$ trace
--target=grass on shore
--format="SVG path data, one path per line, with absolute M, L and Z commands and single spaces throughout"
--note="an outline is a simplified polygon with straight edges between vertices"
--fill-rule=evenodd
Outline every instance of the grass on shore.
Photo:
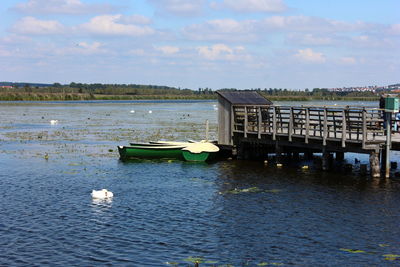
M 93 94 L 67 93 L 31 93 L 17 92 L 19 93 L 11 92 L 0 92 L 0 101 L 65 101 L 100 100 L 208 100 L 217 98 L 217 94 L 211 95 L 115 95 Z M 353 101 L 377 101 L 379 97 L 358 97 L 328 96 L 272 96 L 266 95 L 265 97 L 273 101 L 302 101 L 325 100 L 334 100 L 338 101 L 342 100 Z

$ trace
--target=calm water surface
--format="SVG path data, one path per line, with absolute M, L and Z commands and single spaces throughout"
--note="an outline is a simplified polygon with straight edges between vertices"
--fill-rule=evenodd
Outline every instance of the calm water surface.
M 200 266 L 393 266 L 400 265 L 400 183 L 398 178 L 384 180 L 361 177 L 357 172 L 346 174 L 339 168 L 333 173 L 323 173 L 313 169 L 304 170 L 299 167 L 309 162 L 285 164 L 281 169 L 258 162 L 238 161 L 223 161 L 209 164 L 174 161 L 119 161 L 116 146 L 133 141 L 203 139 L 205 119 L 210 119 L 211 137 L 215 138 L 217 129 L 215 102 L 105 102 L 85 103 L 0 103 L 0 266 L 7 266 L 104 266 L 194 266 L 189 260 L 200 256 L 204 262 Z M 96 202 L 91 199 L 90 190 L 106 188 L 115 193 L 114 200 L 107 202 Z M 346 160 L 353 163 L 355 155 L 348 155 Z M 58 125 L 50 125 L 50 120 L 58 120 Z

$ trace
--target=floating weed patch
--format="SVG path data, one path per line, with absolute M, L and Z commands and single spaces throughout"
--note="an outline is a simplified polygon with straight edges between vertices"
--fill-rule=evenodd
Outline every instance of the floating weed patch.
M 211 260 L 206 260 L 205 258 L 201 257 L 193 257 L 191 256 L 185 259 L 182 260 L 186 262 L 201 264 L 199 263 L 210 264 L 215 264 L 219 262 Z M 224 264 L 223 266 L 225 266 Z
M 384 259 L 389 261 L 400 260 L 400 255 L 394 254 L 386 254 L 382 256 L 385 257 Z
M 379 244 L 379 247 L 389 247 L 391 245 L 385 244 Z
M 183 260 L 187 262 L 196 263 L 204 263 L 205 261 L 203 257 L 195 257 L 189 256 L 188 258 L 184 259 Z
M 257 187 L 252 187 L 248 188 L 240 189 L 238 188 L 234 188 L 234 189 L 222 192 L 219 192 L 219 194 L 233 194 L 250 193 L 277 193 L 282 191 L 278 189 L 276 189 L 264 190 Z
M 365 253 L 367 252 L 362 250 L 352 249 L 340 248 L 341 251 L 343 251 L 351 253 Z

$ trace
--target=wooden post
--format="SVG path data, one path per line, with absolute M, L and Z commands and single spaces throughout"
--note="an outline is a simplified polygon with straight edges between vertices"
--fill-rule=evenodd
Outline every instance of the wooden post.
M 277 141 L 275 144 L 276 161 L 276 163 L 281 163 L 282 159 L 282 149 L 279 145 Z
M 360 167 L 360 175 L 365 176 L 367 173 L 367 165 L 365 164 L 361 164 Z
M 247 138 L 247 133 L 248 121 L 248 117 L 247 106 L 244 106 L 245 111 L 244 114 L 245 112 L 244 125 L 244 137 Z
M 310 150 L 304 153 L 304 154 L 307 160 L 309 160 L 313 159 L 313 152 Z
M 292 135 L 293 129 L 293 125 L 294 121 L 293 123 L 294 118 L 293 113 L 293 107 L 290 107 L 289 121 L 288 130 L 288 141 L 291 142 L 292 142 Z
M 375 151 L 372 151 L 371 150 L 369 159 L 370 163 L 370 168 L 371 176 L 375 178 L 380 177 L 380 169 L 379 156 L 379 152 Z
M 327 116 L 327 109 L 328 108 L 324 107 L 324 114 L 323 131 L 323 146 L 326 146 L 327 136 L 328 138 L 328 133 Z
M 306 114 L 306 118 L 305 131 L 305 143 L 308 144 L 309 135 L 310 119 L 310 112 L 308 106 L 305 110 Z
M 342 112 L 342 146 L 343 148 L 346 147 L 346 133 L 347 129 L 346 128 L 347 124 L 346 123 L 346 112 L 344 109 Z
M 343 161 L 344 159 L 344 152 L 336 152 L 336 160 L 339 161 Z
M 366 146 L 367 136 L 367 121 L 366 121 L 367 119 L 366 112 L 365 108 L 363 108 L 362 113 L 362 147 L 364 150 Z
M 329 169 L 329 162 L 330 154 L 326 149 L 326 147 L 323 147 L 322 156 L 322 170 L 324 170 L 325 171 Z
M 391 114 L 393 113 L 389 112 L 386 112 L 386 146 L 385 169 L 385 177 L 388 178 L 389 178 L 390 174 L 390 157 L 391 139 Z
M 277 114 L 276 110 L 276 106 L 272 107 L 273 109 L 273 130 L 272 139 L 275 140 L 276 140 L 277 126 L 276 116 Z
M 262 119 L 261 112 L 261 108 L 259 105 L 258 110 L 258 139 L 261 139 L 261 135 Z
M 231 110 L 230 131 L 230 138 L 229 142 L 232 146 L 233 144 L 233 139 L 235 127 L 235 114 L 233 105 L 231 105 Z

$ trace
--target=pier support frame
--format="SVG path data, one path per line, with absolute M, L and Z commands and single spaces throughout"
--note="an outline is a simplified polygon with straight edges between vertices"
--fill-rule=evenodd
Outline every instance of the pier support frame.
M 327 171 L 325 170 L 329 170 L 330 160 L 331 155 L 330 154 L 326 149 L 324 146 L 322 153 L 322 170 Z
M 336 161 L 344 161 L 344 152 L 336 152 Z
M 282 163 L 282 148 L 278 143 L 277 141 L 275 147 L 276 159 L 276 163 Z
M 380 176 L 380 167 L 379 156 L 379 152 L 375 151 L 372 151 L 370 154 L 369 158 L 370 164 L 370 168 L 371 176 L 375 178 L 381 177 Z

